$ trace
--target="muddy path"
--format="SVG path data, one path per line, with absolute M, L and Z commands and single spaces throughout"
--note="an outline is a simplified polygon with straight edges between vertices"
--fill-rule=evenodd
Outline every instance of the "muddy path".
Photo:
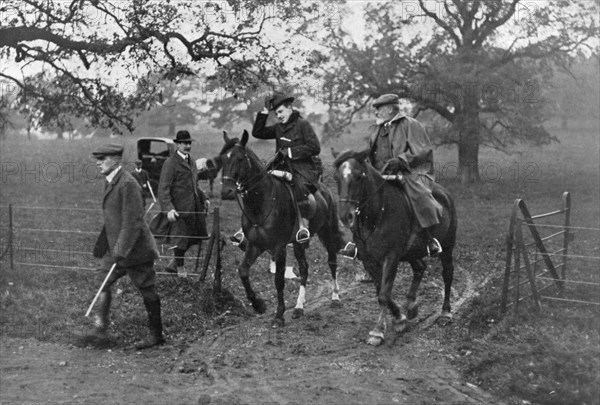
M 250 317 L 228 327 L 210 331 L 200 340 L 183 344 L 179 342 L 143 352 L 118 347 L 103 350 L 11 338 L 3 339 L 1 345 L 1 379 L 0 398 L 2 402 L 31 403 L 35 402 L 193 404 L 221 403 L 226 404 L 349 404 L 502 403 L 499 399 L 462 380 L 458 372 L 450 365 L 443 342 L 435 331 L 439 327 L 434 321 L 441 305 L 442 283 L 438 273 L 427 275 L 422 284 L 420 320 L 405 334 L 388 337 L 381 347 L 372 347 L 365 343 L 369 331 L 376 319 L 377 307 L 372 284 L 355 281 L 353 274 L 340 275 L 343 307 L 331 308 L 329 284 L 323 276 L 308 287 L 304 318 L 291 319 L 291 310 L 286 311 L 286 327 L 273 330 L 270 325 L 275 302 L 271 297 L 267 314 Z M 458 268 L 453 293 L 454 310 L 459 316 L 461 307 L 477 287 L 476 282 Z M 286 297 L 289 309 L 294 306 L 296 296 L 288 293 Z M 405 270 L 396 284 L 405 284 L 409 276 Z M 395 287 L 395 295 L 402 303 L 403 288 Z M 294 281 L 287 281 L 293 291 Z

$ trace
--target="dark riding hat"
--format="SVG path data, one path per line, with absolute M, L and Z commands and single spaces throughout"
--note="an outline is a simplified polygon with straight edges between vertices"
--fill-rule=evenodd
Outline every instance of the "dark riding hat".
M 192 142 L 194 141 L 191 137 L 189 132 L 186 130 L 181 130 L 177 132 L 176 137 L 174 140 L 175 143 Z
M 373 101 L 372 106 L 377 109 L 378 108 L 382 106 L 387 105 L 393 104 L 398 105 L 400 99 L 398 95 L 394 94 L 384 94 Z
M 269 101 L 269 109 L 273 111 L 277 109 L 278 107 L 287 102 L 291 103 L 296 99 L 292 96 L 287 95 L 280 93 L 276 93 Z
M 107 144 L 101 146 L 92 153 L 93 157 L 97 158 L 102 158 L 108 156 L 123 156 L 124 146 L 117 144 Z

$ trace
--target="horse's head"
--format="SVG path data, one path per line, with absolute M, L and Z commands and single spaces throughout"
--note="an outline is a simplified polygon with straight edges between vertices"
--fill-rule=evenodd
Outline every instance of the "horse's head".
M 365 161 L 368 151 L 359 152 L 349 151 L 343 151 L 334 162 L 336 168 L 335 179 L 337 183 L 339 200 L 339 216 L 344 225 L 348 227 L 352 227 L 356 220 L 360 203 L 363 198 L 364 183 L 367 175 L 367 167 Z
M 241 141 L 236 138 L 230 139 L 224 130 L 224 138 L 225 144 L 220 153 L 219 156 L 222 167 L 222 185 L 221 198 L 224 200 L 230 200 L 235 198 L 235 193 L 243 190 L 243 185 L 250 172 L 251 164 L 246 147 L 249 135 L 245 129 Z

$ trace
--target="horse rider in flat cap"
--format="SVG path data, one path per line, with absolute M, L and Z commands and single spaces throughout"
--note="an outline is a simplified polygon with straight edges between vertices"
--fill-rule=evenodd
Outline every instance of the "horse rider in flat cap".
M 420 226 L 424 231 L 428 242 L 427 247 L 430 255 L 434 256 L 442 252 L 442 248 L 438 240 L 433 237 L 433 229 L 439 222 L 443 207 L 433 198 L 432 189 L 435 181 L 434 173 L 433 150 L 425 129 L 421 123 L 401 112 L 398 95 L 392 94 L 385 94 L 374 100 L 372 104 L 375 109 L 376 123 L 371 128 L 369 139 L 369 159 L 372 165 L 383 174 L 403 174 L 403 187 L 414 211 Z M 347 246 L 341 253 L 346 256 L 355 257 L 355 246 Z

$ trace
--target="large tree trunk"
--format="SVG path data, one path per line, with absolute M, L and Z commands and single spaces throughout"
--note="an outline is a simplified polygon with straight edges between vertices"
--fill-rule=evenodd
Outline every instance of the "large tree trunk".
M 457 123 L 459 132 L 458 151 L 458 161 L 460 177 L 462 184 L 478 182 L 480 181 L 478 162 L 478 157 L 480 141 L 479 138 L 479 117 L 475 110 L 463 113 L 461 117 L 457 117 Z

